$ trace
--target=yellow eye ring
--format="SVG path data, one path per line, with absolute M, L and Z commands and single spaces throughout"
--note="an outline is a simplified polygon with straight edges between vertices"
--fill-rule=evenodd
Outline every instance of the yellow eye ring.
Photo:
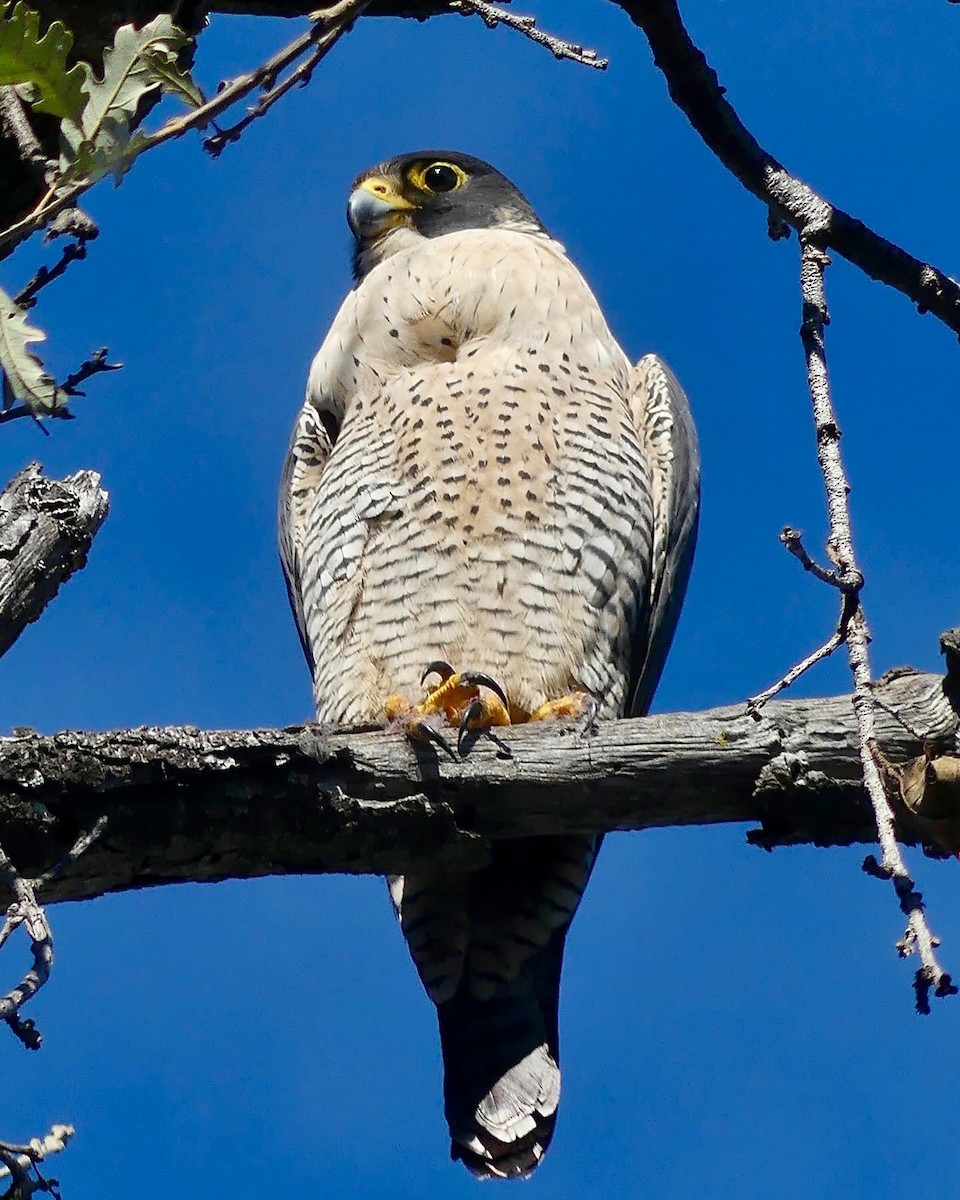
M 416 188 L 429 194 L 440 194 L 454 191 L 461 187 L 468 178 L 465 172 L 459 167 L 452 163 L 441 161 L 414 164 L 408 173 L 409 180 Z

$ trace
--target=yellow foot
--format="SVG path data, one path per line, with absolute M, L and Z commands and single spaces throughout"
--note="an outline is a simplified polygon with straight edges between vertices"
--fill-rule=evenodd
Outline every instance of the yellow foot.
M 578 718 L 597 704 L 591 693 L 584 691 L 576 691 L 553 700 L 548 701 L 535 710 L 529 717 L 529 721 L 548 721 L 571 718 Z
M 421 677 L 422 685 L 432 673 L 438 675 L 441 681 L 420 704 L 414 705 L 401 695 L 389 695 L 384 706 L 388 720 L 399 725 L 411 735 L 438 741 L 447 748 L 437 727 L 440 721 L 459 728 L 457 746 L 459 753 L 465 732 L 510 724 L 511 720 L 506 695 L 496 680 L 483 672 L 475 671 L 456 672 L 446 662 L 434 661 L 429 664 Z M 493 695 L 481 695 L 480 687 L 488 689 Z
M 599 707 L 599 701 L 593 693 L 583 690 L 578 690 L 543 704 L 530 715 L 529 721 L 549 721 L 571 719 L 575 721 L 574 731 L 581 736 L 591 736 L 595 731 L 595 721 Z

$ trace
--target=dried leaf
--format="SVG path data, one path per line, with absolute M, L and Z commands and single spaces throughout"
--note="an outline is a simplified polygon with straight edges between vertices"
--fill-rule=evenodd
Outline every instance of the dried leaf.
M 37 110 L 62 118 L 78 120 L 86 102 L 82 88 L 89 72 L 86 64 L 68 65 L 67 56 L 73 42 L 73 34 L 59 21 L 53 21 L 41 38 L 39 34 L 40 15 L 20 0 L 0 21 L 0 85 L 30 85 L 31 93 L 29 99 Z
M 899 767 L 901 796 L 907 807 L 916 814 L 934 819 L 943 819 L 960 816 L 960 758 L 949 756 L 928 757 L 923 755 Z
M 52 412 L 63 405 L 67 398 L 51 376 L 45 371 L 40 360 L 29 348 L 30 343 L 44 340 L 46 336 L 43 331 L 29 324 L 26 311 L 19 306 L 0 288 L 0 368 L 3 374 L 3 410 L 16 403 L 24 403 L 37 415 Z
M 896 772 L 901 798 L 911 814 L 919 832 L 954 854 L 960 853 L 960 758 L 948 755 L 936 756 L 925 754 L 897 767 Z

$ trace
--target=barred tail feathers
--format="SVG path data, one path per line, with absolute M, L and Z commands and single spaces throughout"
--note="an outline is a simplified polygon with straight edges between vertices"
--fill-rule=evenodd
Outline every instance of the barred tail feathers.
M 443 1056 L 445 1112 L 452 1140 L 451 1156 L 478 1178 L 511 1178 L 528 1176 L 537 1168 L 553 1136 L 560 1094 L 560 1080 L 557 1012 L 564 931 L 558 931 L 543 950 L 528 961 L 520 975 L 494 997 L 478 1000 L 464 984 L 453 999 L 437 1007 Z
M 443 1056 L 445 1111 L 452 1140 L 452 1154 L 476 1176 L 486 1178 L 526 1177 L 536 1169 L 552 1138 L 560 1095 L 559 1051 L 557 1022 L 561 964 L 566 934 L 592 870 L 601 839 L 587 834 L 507 840 L 496 844 L 488 867 L 465 875 L 422 873 L 390 880 L 390 891 L 412 956 L 428 994 L 437 1006 Z

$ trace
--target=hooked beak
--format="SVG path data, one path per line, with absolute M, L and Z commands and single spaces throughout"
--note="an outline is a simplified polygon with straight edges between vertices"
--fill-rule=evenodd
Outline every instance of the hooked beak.
M 400 194 L 393 183 L 382 177 L 372 177 L 363 181 L 352 193 L 348 202 L 347 219 L 354 236 L 359 240 L 366 240 L 379 235 L 406 221 L 408 211 L 415 209 L 414 205 Z

